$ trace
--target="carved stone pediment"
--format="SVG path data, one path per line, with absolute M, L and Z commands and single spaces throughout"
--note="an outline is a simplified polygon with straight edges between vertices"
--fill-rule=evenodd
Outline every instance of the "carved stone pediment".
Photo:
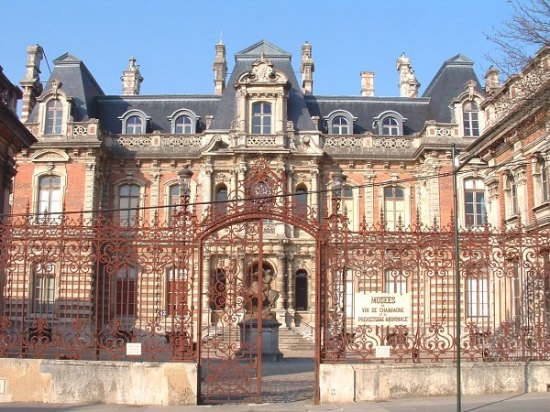
M 69 156 L 63 151 L 57 150 L 48 149 L 42 150 L 36 152 L 30 159 L 34 162 L 65 162 L 69 161 Z
M 277 71 L 273 68 L 273 63 L 265 58 L 266 57 L 262 54 L 259 59 L 253 62 L 251 70 L 244 73 L 238 78 L 237 85 L 266 84 L 284 85 L 284 84 L 288 83 L 288 79 L 284 73 Z

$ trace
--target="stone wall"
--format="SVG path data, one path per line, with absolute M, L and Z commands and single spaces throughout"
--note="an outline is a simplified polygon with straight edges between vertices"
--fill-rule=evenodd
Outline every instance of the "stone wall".
M 197 368 L 195 363 L 173 363 L 94 361 L 14 359 L 0 359 L 0 402 L 84 403 L 98 403 L 144 405 L 193 405 L 197 403 Z
M 346 402 L 369 400 L 382 400 L 411 397 L 452 396 L 456 394 L 456 369 L 454 365 L 444 364 L 436 365 L 430 364 L 424 365 L 352 364 L 321 364 L 320 381 L 321 403 Z M 550 384 L 550 364 L 543 362 L 500 362 L 496 363 L 471 363 L 462 365 L 462 394 L 467 395 L 536 392 L 545 392 Z

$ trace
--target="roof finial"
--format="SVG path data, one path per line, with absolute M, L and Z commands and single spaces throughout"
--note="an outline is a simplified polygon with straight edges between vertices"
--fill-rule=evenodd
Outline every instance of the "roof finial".
M 218 44 L 223 44 L 223 31 L 224 30 L 220 31 L 220 39 Z

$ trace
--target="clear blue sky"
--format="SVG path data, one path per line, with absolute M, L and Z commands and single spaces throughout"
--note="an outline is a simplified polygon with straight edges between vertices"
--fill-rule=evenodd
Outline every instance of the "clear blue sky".
M 481 81 L 489 65 L 485 55 L 494 48 L 483 33 L 490 33 L 512 14 L 510 0 L 254 0 L 0 0 L 0 64 L 9 78 L 18 85 L 23 76 L 27 45 L 38 43 L 44 48 L 51 67 L 54 59 L 67 51 L 83 60 L 106 94 L 121 94 L 120 77 L 131 55 L 136 57 L 144 79 L 140 94 L 211 94 L 213 90 L 212 65 L 215 45 L 222 35 L 228 54 L 229 71 L 233 66 L 233 54 L 262 39 L 270 41 L 293 55 L 293 64 L 299 80 L 300 48 L 305 40 L 312 43 L 316 69 L 314 75 L 314 93 L 322 95 L 358 95 L 360 91 L 360 71 L 375 71 L 375 95 L 389 96 L 398 95 L 395 61 L 403 51 L 409 56 L 423 91 L 444 61 L 460 52 L 476 62 L 475 69 Z M 44 61 L 42 67 L 43 81 L 50 75 Z

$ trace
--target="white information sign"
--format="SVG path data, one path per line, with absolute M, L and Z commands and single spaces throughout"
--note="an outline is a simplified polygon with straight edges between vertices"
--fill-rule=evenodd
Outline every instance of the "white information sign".
M 126 346 L 126 355 L 129 356 L 140 356 L 142 353 L 142 344 L 140 343 L 127 343 Z
M 390 352 L 391 346 L 377 346 L 375 352 L 376 359 L 377 358 L 389 358 L 390 356 Z
M 399 293 L 361 293 L 355 293 L 354 318 L 355 326 L 361 325 L 386 326 L 409 325 L 411 322 L 411 314 L 412 310 L 411 303 L 411 297 L 409 293 L 397 294 Z

